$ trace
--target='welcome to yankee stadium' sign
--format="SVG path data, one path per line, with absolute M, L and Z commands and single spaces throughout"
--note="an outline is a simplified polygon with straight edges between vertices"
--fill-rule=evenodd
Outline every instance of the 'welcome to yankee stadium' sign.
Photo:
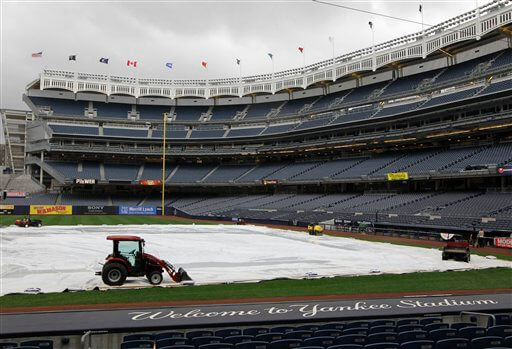
M 419 316 L 426 314 L 457 313 L 463 311 L 500 311 L 512 308 L 512 297 L 508 294 L 403 298 L 387 299 L 345 300 L 240 304 L 209 305 L 178 307 L 165 306 L 160 308 L 140 309 L 124 309 L 36 313 L 0 314 L 2 329 L 1 339 L 14 335 L 43 333 L 47 336 L 57 332 L 61 333 L 91 330 L 156 330 L 161 329 L 218 326 L 234 326 L 242 324 L 250 324 L 281 323 L 303 321 L 327 321 L 384 317 Z

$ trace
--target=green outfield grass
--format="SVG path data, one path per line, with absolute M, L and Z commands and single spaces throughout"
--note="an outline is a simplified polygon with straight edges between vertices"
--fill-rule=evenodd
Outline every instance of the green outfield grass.
M 496 268 L 495 269 L 443 272 L 414 273 L 397 275 L 393 274 L 351 277 L 341 277 L 312 280 L 277 280 L 252 283 L 229 284 L 170 288 L 156 287 L 134 290 L 125 289 L 104 291 L 92 291 L 73 293 L 56 293 L 33 295 L 9 295 L 0 297 L 0 308 L 28 307 L 60 305 L 107 304 L 141 302 L 187 301 L 210 300 L 231 300 L 243 298 L 257 298 L 278 297 L 359 294 L 363 297 L 370 293 L 445 291 L 465 290 L 506 289 L 512 289 L 512 268 Z
M 112 215 L 46 215 L 42 216 L 38 215 L 31 215 L 31 219 L 39 219 L 43 221 L 43 226 L 56 225 L 102 225 L 135 224 L 133 225 L 142 224 L 214 224 L 214 223 L 186 220 L 163 218 L 159 216 L 134 216 Z M 3 216 L 0 215 L 0 225 L 12 225 L 16 219 L 24 218 L 26 216 L 19 216 L 15 215 Z

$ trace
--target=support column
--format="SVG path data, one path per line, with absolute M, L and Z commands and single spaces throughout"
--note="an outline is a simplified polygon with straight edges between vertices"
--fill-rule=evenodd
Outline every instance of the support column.
M 43 166 L 42 166 L 44 159 L 44 151 L 41 151 L 41 157 L 40 174 L 40 178 L 39 180 L 40 184 L 43 184 Z

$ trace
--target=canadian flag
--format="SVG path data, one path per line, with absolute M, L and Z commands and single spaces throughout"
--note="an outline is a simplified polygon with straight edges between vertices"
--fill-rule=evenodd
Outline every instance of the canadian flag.
M 128 60 L 127 62 L 127 66 L 131 66 L 136 67 L 137 65 L 137 61 L 132 61 Z
M 298 47 L 298 50 L 302 53 L 304 53 L 304 48 L 302 47 Z

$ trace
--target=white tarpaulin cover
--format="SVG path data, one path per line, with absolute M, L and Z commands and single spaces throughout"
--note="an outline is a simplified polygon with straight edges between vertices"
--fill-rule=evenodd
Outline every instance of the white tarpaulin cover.
M 493 267 L 511 267 L 511 262 L 489 259 L 473 255 L 470 263 L 441 260 L 441 252 L 435 249 L 407 247 L 384 243 L 360 241 L 355 239 L 326 236 L 311 236 L 306 233 L 252 226 L 213 225 L 119 225 L 115 226 L 50 226 L 39 228 L 21 228 L 13 226 L 1 229 L 1 294 L 24 291 L 30 288 L 40 288 L 42 292 L 57 292 L 66 289 L 91 289 L 97 286 L 104 287 L 100 276 L 94 276 L 95 271 L 101 271 L 101 264 L 112 249 L 112 242 L 106 240 L 106 235 L 121 234 L 138 235 L 146 240 L 146 252 L 168 261 L 176 267 L 183 267 L 197 284 L 251 281 L 280 278 L 303 278 L 308 275 L 328 276 L 373 274 L 377 271 L 384 273 L 403 273 L 423 271 L 438 271 L 488 268 Z M 128 285 L 150 285 L 145 278 L 132 278 Z M 165 274 L 164 285 L 171 282 L 169 276 Z

